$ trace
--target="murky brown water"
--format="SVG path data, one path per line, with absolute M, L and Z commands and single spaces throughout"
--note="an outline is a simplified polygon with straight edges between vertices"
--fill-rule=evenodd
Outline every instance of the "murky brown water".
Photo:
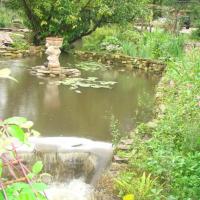
M 110 128 L 110 124 L 112 116 L 119 121 L 120 128 L 124 133 L 134 128 L 138 122 L 144 122 L 150 119 L 151 115 L 151 111 L 155 85 L 159 78 L 153 78 L 146 75 L 140 75 L 133 72 L 123 73 L 116 70 L 103 72 L 94 74 L 84 73 L 84 76 L 97 76 L 102 80 L 113 80 L 118 82 L 112 90 L 106 89 L 95 89 L 89 88 L 85 89 L 81 89 L 82 93 L 78 94 L 71 90 L 66 86 L 58 86 L 49 84 L 49 80 L 42 80 L 29 74 L 28 68 L 43 63 L 42 59 L 38 57 L 32 57 L 30 58 L 11 60 L 0 59 L 0 68 L 8 67 L 12 70 L 12 74 L 18 81 L 18 83 L 8 80 L 0 80 L 0 117 L 5 118 L 13 116 L 23 116 L 35 122 L 35 127 L 42 135 L 49 136 L 75 136 L 107 141 L 111 139 Z M 63 56 L 60 63 L 65 66 L 69 61 L 69 57 Z

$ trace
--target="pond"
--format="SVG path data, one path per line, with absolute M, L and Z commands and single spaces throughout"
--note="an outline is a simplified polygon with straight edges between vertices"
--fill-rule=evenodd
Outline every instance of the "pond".
M 29 68 L 37 65 L 41 65 L 44 61 L 44 58 L 38 57 L 30 57 L 21 59 L 0 59 L 0 68 L 10 68 L 12 72 L 12 76 L 18 80 L 18 83 L 8 80 L 0 80 L 0 117 L 4 119 L 13 116 L 23 116 L 34 122 L 36 130 L 40 132 L 42 136 L 73 136 L 105 141 L 110 141 L 112 137 L 111 133 L 114 129 L 118 128 L 125 134 L 130 131 L 136 126 L 138 122 L 147 122 L 151 117 L 152 106 L 155 91 L 155 87 L 160 77 L 153 77 L 144 73 L 130 72 L 121 72 L 124 70 L 113 70 L 97 71 L 93 72 L 87 71 L 82 72 L 82 77 L 97 77 L 103 81 L 113 81 L 118 82 L 112 86 L 112 89 L 102 88 L 81 88 L 76 92 L 65 85 L 58 85 L 53 83 L 51 79 L 40 79 L 30 74 Z M 78 61 L 71 56 L 62 55 L 60 60 L 63 67 L 71 64 L 73 67 Z

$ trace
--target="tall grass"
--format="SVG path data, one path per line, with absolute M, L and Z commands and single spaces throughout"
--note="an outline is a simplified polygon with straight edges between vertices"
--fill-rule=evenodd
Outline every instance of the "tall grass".
M 7 27 L 11 27 L 12 25 L 12 20 L 18 18 L 18 14 L 13 10 L 7 9 L 7 8 L 3 6 L 1 7 L 0 8 L 0 27 L 2 28 Z
M 110 26 L 106 26 L 100 28 L 95 32 L 91 35 L 83 39 L 83 50 L 97 51 L 106 50 L 101 48 L 102 44 L 105 44 L 105 40 L 107 45 L 117 45 L 112 41 L 117 41 L 121 48 L 119 48 L 118 52 L 134 57 L 139 57 L 155 59 L 163 59 L 167 60 L 171 58 L 180 57 L 183 55 L 183 51 L 184 39 L 182 36 L 175 36 L 169 33 L 167 33 L 161 30 L 157 30 L 151 33 L 147 32 L 140 33 L 131 29 L 129 26 L 127 31 L 124 27 Z

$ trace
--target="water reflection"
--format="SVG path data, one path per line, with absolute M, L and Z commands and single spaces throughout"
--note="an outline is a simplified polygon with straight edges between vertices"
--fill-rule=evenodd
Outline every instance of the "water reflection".
M 138 121 L 146 121 L 150 119 L 151 102 L 153 98 L 155 86 L 159 78 L 145 77 L 145 74 L 140 74 L 133 72 L 128 74 L 117 71 L 108 71 L 95 74 L 85 73 L 82 75 L 87 76 L 98 76 L 100 80 L 110 80 L 119 82 L 117 83 L 112 90 L 106 89 L 81 89 L 82 93 L 78 94 L 66 87 L 52 84 L 51 80 L 41 80 L 29 74 L 28 67 L 39 65 L 43 62 L 43 58 L 35 57 L 16 60 L 2 60 L 0 63 L 0 67 L 7 67 L 11 68 L 13 75 L 18 81 L 18 83 L 6 80 L 0 80 L 0 117 L 5 118 L 12 116 L 24 116 L 35 122 L 35 128 L 39 130 L 43 135 L 50 136 L 56 136 L 60 135 L 67 136 L 78 136 L 101 140 L 110 140 L 110 119 L 113 115 L 120 123 L 122 131 L 128 131 L 132 129 Z M 63 57 L 61 60 L 61 64 L 66 66 L 69 58 Z

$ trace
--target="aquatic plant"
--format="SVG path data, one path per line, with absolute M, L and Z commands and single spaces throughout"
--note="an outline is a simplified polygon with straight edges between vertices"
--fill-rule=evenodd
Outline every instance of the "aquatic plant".
M 76 65 L 77 68 L 82 70 L 87 71 L 94 72 L 100 70 L 107 70 L 105 69 L 109 67 L 105 65 L 103 65 L 103 64 L 92 61 L 83 61 L 77 64 Z
M 89 77 L 87 78 L 68 78 L 62 81 L 59 81 L 59 83 L 70 87 L 71 90 L 75 90 L 77 93 L 81 93 L 82 92 L 77 89 L 81 88 L 91 88 L 100 89 L 98 88 L 112 89 L 112 86 L 116 84 L 118 82 L 110 81 L 101 81 L 96 77 Z

